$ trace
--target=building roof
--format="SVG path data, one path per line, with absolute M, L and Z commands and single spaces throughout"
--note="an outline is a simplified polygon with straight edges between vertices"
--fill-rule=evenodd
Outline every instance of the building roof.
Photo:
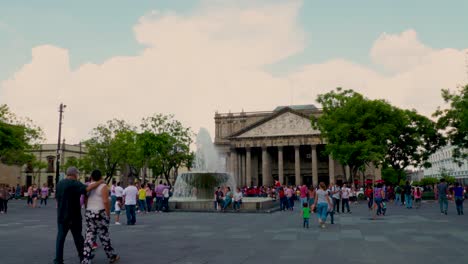
M 285 108 L 289 108 L 298 111 L 314 111 L 319 109 L 314 105 L 310 104 L 307 105 L 298 105 L 280 106 L 276 107 L 273 111 L 275 112 L 281 110 Z

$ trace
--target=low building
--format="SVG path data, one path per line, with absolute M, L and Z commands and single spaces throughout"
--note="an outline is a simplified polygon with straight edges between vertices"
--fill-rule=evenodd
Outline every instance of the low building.
M 442 148 L 430 156 L 429 161 L 432 165 L 432 167 L 424 170 L 424 177 L 431 177 L 440 178 L 443 174 L 455 177 L 460 183 L 464 184 L 468 184 L 468 161 L 463 162 L 461 166 L 458 163 L 454 162 L 452 157 L 453 153 L 454 147 L 449 145 Z
M 272 185 L 275 179 L 284 184 L 299 185 L 299 184 L 316 185 L 322 181 L 326 183 L 335 182 L 339 184 L 345 181 L 344 174 L 349 175 L 349 168 L 343 166 L 324 153 L 326 142 L 321 136 L 320 132 L 312 127 L 311 121 L 321 115 L 321 110 L 312 105 L 296 105 L 292 106 L 280 106 L 272 111 L 231 113 L 215 113 L 215 146 L 225 162 L 226 170 L 232 173 L 240 185 Z M 365 172 L 359 179 L 355 179 L 355 182 L 363 183 L 368 180 L 381 180 L 381 172 L 379 168 L 368 167 Z
M 11 166 L 0 163 L 0 186 L 15 186 L 18 184 L 22 185 L 21 184 L 21 167 L 19 166 Z
M 57 144 L 41 144 L 39 148 L 32 151 L 36 158 L 36 159 L 44 162 L 47 164 L 46 168 L 39 171 L 34 169 L 29 165 L 23 166 L 22 170 L 21 185 L 28 186 L 35 184 L 39 186 L 45 183 L 50 187 L 53 187 L 55 184 L 56 168 L 56 164 Z M 67 144 L 61 144 L 61 150 L 60 163 L 62 167 L 60 168 L 60 172 L 63 173 L 67 170 L 63 166 L 72 157 L 77 159 L 82 157 L 86 154 L 86 150 L 84 146 L 80 144 L 75 145 Z M 82 179 L 80 180 L 85 180 L 83 177 L 87 177 L 82 175 Z

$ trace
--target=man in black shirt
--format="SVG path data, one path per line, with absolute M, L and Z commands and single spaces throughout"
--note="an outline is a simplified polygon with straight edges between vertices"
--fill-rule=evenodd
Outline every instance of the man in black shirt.
M 64 244 L 68 231 L 71 231 L 75 244 L 81 262 L 83 255 L 84 239 L 82 235 L 82 220 L 81 213 L 80 196 L 83 195 L 99 186 L 103 181 L 96 182 L 88 186 L 85 185 L 77 180 L 79 172 L 75 167 L 69 167 L 67 170 L 67 177 L 59 182 L 56 189 L 57 213 L 57 220 L 58 230 L 56 242 L 56 256 L 54 262 L 56 264 L 63 264 L 63 254 Z
M 410 181 L 406 181 L 406 185 L 404 187 L 405 196 L 405 200 L 406 208 L 411 209 L 412 207 L 412 188 L 409 182 Z

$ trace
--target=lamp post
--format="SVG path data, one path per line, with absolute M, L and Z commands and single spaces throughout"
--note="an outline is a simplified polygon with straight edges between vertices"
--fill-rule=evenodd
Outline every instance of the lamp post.
M 56 188 L 59 181 L 60 173 L 60 159 L 61 139 L 61 131 L 63 115 L 64 109 L 67 107 L 62 102 L 59 107 L 59 121 L 58 140 L 56 156 L 56 173 L 55 186 Z

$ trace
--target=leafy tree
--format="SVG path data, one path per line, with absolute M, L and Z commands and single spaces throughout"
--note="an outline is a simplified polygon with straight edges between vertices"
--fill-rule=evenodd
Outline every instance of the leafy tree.
M 153 175 L 163 175 L 169 183 L 170 173 L 176 171 L 182 166 L 190 167 L 193 161 L 193 154 L 190 150 L 193 134 L 190 128 L 184 127 L 180 121 L 174 119 L 172 115 L 155 114 L 155 115 L 142 119 L 141 129 L 143 130 L 142 143 L 144 145 L 155 146 L 156 148 L 152 153 L 149 149 L 143 150 L 149 167 L 153 170 Z M 148 133 L 152 133 L 154 135 L 148 138 Z
M 382 174 L 382 179 L 387 183 L 393 184 L 394 185 L 399 184 L 400 180 L 405 177 L 406 177 L 406 175 L 403 170 L 403 172 L 399 170 L 395 170 L 394 168 L 390 166 L 385 166 L 387 167 L 383 167 L 381 172 Z
M 47 168 L 47 163 L 41 160 L 39 160 L 34 157 L 32 161 L 28 164 L 31 166 L 29 166 L 32 170 L 33 182 L 37 182 L 36 181 L 39 177 L 38 185 L 40 185 L 40 176 L 42 171 Z
M 439 180 L 437 178 L 429 177 L 425 177 L 421 179 L 420 184 L 423 186 L 432 186 L 438 183 Z
M 351 175 L 346 175 L 348 181 L 352 181 L 357 172 L 365 170 L 365 165 L 371 165 L 378 166 L 384 161 L 387 150 L 387 140 L 390 134 L 395 131 L 394 124 L 388 121 L 395 118 L 394 110 L 387 102 L 380 100 L 370 100 L 363 97 L 362 95 L 351 90 L 344 90 L 337 88 L 336 92 L 332 91 L 325 94 L 319 95 L 317 101 L 323 106 L 323 114 L 317 120 L 316 125 L 320 130 L 327 143 L 325 151 L 342 164 L 350 167 Z
M 459 87 L 458 92 L 453 93 L 447 89 L 442 90 L 442 96 L 445 102 L 450 104 L 450 108 L 442 110 L 439 108 L 433 115 L 438 118 L 437 125 L 439 129 L 445 130 L 451 145 L 455 146 L 453 153 L 454 160 L 461 166 L 468 157 L 468 84 L 463 87 Z
M 87 150 L 87 155 L 82 158 L 83 166 L 88 168 L 99 169 L 106 175 L 105 180 L 109 182 L 119 168 L 128 158 L 129 153 L 127 153 L 129 148 L 127 138 L 126 136 L 122 136 L 130 131 L 134 131 L 135 127 L 122 120 L 113 119 L 108 121 L 104 124 L 102 124 L 92 130 L 92 137 L 84 142 L 84 144 Z
M 33 124 L 31 120 L 27 118 L 20 118 L 10 111 L 7 105 L 0 105 L 0 162 L 11 165 L 18 165 L 20 166 L 33 161 L 33 156 L 30 151 L 38 146 L 37 144 L 41 142 L 43 138 L 43 134 L 41 129 Z
M 443 136 L 437 132 L 436 124 L 426 117 L 420 115 L 414 110 L 403 110 L 393 106 L 383 100 L 371 100 L 351 90 L 338 89 L 325 94 L 319 95 L 317 101 L 323 105 L 323 115 L 319 117 L 315 125 L 320 129 L 323 137 L 327 140 L 326 151 L 342 164 L 350 167 L 351 175 L 346 177 L 354 178 L 357 172 L 372 164 L 376 166 L 383 165 L 384 169 L 383 176 L 393 183 L 397 183 L 405 177 L 404 169 L 409 166 L 420 167 L 418 166 L 430 167 L 428 159 L 439 147 L 445 144 Z M 389 165 L 394 171 L 385 170 Z
M 395 171 L 399 171 L 398 175 L 398 181 L 405 176 L 404 170 L 409 166 L 418 167 L 423 167 L 427 168 L 431 166 L 428 160 L 431 154 L 435 153 L 441 146 L 445 145 L 445 140 L 442 134 L 437 131 L 436 124 L 428 118 L 419 114 L 414 110 L 402 110 L 394 107 L 395 117 L 387 122 L 393 123 L 395 131 L 389 134 L 387 139 L 388 149 L 385 159 L 385 163 L 391 166 Z

